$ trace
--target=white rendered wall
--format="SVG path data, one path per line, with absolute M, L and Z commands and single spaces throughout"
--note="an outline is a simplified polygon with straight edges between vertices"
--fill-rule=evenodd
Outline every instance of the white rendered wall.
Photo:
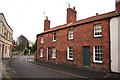
M 120 27 L 119 23 L 120 21 L 120 17 L 115 17 L 111 19 L 110 22 L 110 33 L 111 47 L 111 71 L 114 72 L 120 72 L 120 68 L 119 70 L 120 66 L 120 60 L 119 62 L 120 58 L 120 55 L 118 51 L 119 47 L 118 49 L 118 27 Z M 120 50 L 119 49 L 119 51 L 120 51 Z
M 119 63 L 118 70 L 120 74 L 120 16 L 118 19 L 118 65 Z

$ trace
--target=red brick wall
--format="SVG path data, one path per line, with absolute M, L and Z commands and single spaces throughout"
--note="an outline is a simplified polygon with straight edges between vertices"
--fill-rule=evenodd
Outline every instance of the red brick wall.
M 75 9 L 75 6 L 72 10 L 72 8 L 68 8 L 67 11 L 67 17 L 66 20 L 67 18 L 67 23 L 74 22 L 76 21 L 76 13 L 77 13 Z
M 49 28 L 50 30 L 50 20 L 49 22 L 48 17 L 45 21 L 44 19 L 44 31 L 48 30 Z
M 47 48 L 50 47 L 51 47 L 51 55 L 52 53 L 52 47 L 55 46 L 57 50 L 57 55 L 56 59 L 49 58 L 51 59 L 48 61 L 55 62 L 62 64 L 66 64 L 77 65 L 79 67 L 83 67 L 83 46 L 90 46 L 90 67 L 91 69 L 102 70 L 109 71 L 109 30 L 108 25 L 109 27 L 109 22 L 107 20 L 103 20 L 101 21 L 91 22 L 91 23 L 80 25 L 75 27 L 67 28 L 62 30 L 56 31 L 57 39 L 57 41 L 56 42 L 52 42 L 53 38 L 53 32 L 42 35 L 43 37 L 44 35 L 44 42 L 42 45 L 40 42 L 40 37 L 39 39 L 40 35 L 38 38 L 37 49 L 38 60 L 42 60 L 47 61 L 46 57 L 47 55 Z M 103 59 L 103 63 L 101 64 L 97 64 L 93 62 L 93 46 L 102 46 L 103 52 L 102 51 L 103 55 L 102 53 Z M 100 38 L 94 38 L 94 33 L 93 35 L 94 28 L 93 24 L 97 24 L 100 23 L 102 24 L 102 37 Z M 73 46 L 73 61 L 68 61 L 67 58 L 67 47 L 70 47 L 68 46 Z M 73 29 L 74 33 L 74 40 L 68 40 L 67 37 L 67 33 L 69 29 Z M 39 57 L 39 49 L 42 48 L 44 49 L 44 57 L 42 58 Z
M 120 1 L 118 2 L 116 2 L 116 11 L 120 12 Z

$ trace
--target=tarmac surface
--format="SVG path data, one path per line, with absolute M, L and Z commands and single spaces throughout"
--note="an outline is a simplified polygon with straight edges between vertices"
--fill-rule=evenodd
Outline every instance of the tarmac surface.
M 106 73 L 98 71 L 91 70 L 86 68 L 80 68 L 73 66 L 62 64 L 57 64 L 49 62 L 45 62 L 41 61 L 38 62 L 31 59 L 28 59 L 28 61 L 34 64 L 35 64 L 46 67 L 57 70 L 64 71 L 62 72 L 67 72 L 71 74 L 77 75 L 83 77 L 88 78 L 92 80 L 92 79 L 95 80 L 93 79 L 97 80 L 99 79 L 102 80 L 120 80 L 120 73 Z
M 62 64 L 58 64 L 47 62 L 40 61 L 38 62 L 34 61 L 34 57 L 32 56 L 28 56 L 26 61 L 29 63 L 31 63 L 37 65 L 41 67 L 45 67 L 43 68 L 54 70 L 62 73 L 66 73 L 70 75 L 76 76 L 77 77 L 81 77 L 82 79 L 83 80 L 120 80 L 120 74 L 116 73 L 107 73 L 101 72 L 90 70 L 86 68 L 80 68 L 73 66 Z M 8 59 L 3 59 L 3 63 L 6 62 L 6 61 L 12 59 L 10 58 Z M 71 79 L 66 79 L 69 80 Z

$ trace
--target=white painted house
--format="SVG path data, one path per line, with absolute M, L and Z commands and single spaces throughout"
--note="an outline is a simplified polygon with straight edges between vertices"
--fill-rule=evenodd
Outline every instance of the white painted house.
M 4 13 L 0 13 L 0 57 L 5 58 L 10 57 L 10 55 L 12 47 L 12 41 L 13 39 L 12 34 L 13 36 L 13 31 L 9 25 L 8 24 L 3 14 Z
M 110 35 L 111 49 L 110 48 L 111 52 L 111 56 L 110 54 L 111 58 L 111 71 L 114 72 L 119 72 L 120 74 L 120 16 L 116 16 L 118 17 L 114 17 L 110 19 Z M 116 11 L 120 12 L 120 0 L 116 0 Z

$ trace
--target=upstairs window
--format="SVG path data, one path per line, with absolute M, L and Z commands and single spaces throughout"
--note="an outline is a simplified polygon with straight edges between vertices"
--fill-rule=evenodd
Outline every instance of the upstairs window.
M 94 54 L 93 58 L 95 59 L 93 59 L 95 63 L 102 63 L 102 46 L 94 46 L 93 48 L 94 52 L 93 50 Z
M 69 30 L 68 33 L 68 40 L 72 40 L 73 38 L 73 30 Z
M 44 43 L 44 38 L 45 37 L 41 36 L 41 43 Z
M 56 32 L 54 32 L 53 35 L 53 41 L 56 41 Z
M 69 60 L 73 60 L 73 47 L 68 47 L 67 54 L 67 59 Z
M 102 37 L 102 25 L 100 24 L 96 24 L 98 25 L 94 25 L 94 37 Z
M 40 49 L 40 57 L 43 57 L 43 49 Z

